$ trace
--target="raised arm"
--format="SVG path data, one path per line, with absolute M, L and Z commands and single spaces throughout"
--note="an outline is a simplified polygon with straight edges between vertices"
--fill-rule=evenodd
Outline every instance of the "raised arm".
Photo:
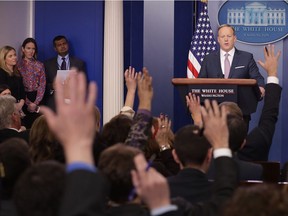
M 131 128 L 127 138 L 125 142 L 125 144 L 139 148 L 143 150 L 145 150 L 144 149 L 148 142 L 148 136 L 150 132 L 152 124 L 151 108 L 152 104 L 153 92 L 152 82 L 152 78 L 149 74 L 148 70 L 144 67 L 141 74 L 140 72 L 137 77 L 138 92 L 139 104 L 137 113 L 134 118 L 132 127 Z
M 281 97 L 281 93 L 282 89 L 279 84 L 278 73 L 278 61 L 280 57 L 281 52 L 279 51 L 276 53 L 274 49 L 274 45 L 268 45 L 267 48 L 264 48 L 264 55 L 265 61 L 258 60 L 258 62 L 263 69 L 267 72 L 267 83 L 265 87 L 266 91 L 266 94 L 264 98 L 264 104 L 259 121 L 258 126 L 253 129 L 247 136 L 246 143 L 242 149 L 238 153 L 239 158 L 243 160 L 249 160 L 264 161 L 268 160 L 268 157 L 270 148 L 274 134 L 277 121 L 278 121 L 279 107 Z
M 186 94 L 186 102 L 187 106 L 189 109 L 190 113 L 195 125 L 196 125 L 201 128 L 203 127 L 203 125 L 201 113 L 200 97 L 195 95 L 190 92 L 187 96 Z
M 67 164 L 67 175 L 64 194 L 59 214 L 60 216 L 85 215 L 89 216 L 102 215 L 105 204 L 105 199 L 107 195 L 107 183 L 103 177 L 96 170 L 94 166 L 94 160 L 92 152 L 92 148 L 95 132 L 95 127 L 94 106 L 96 98 L 96 84 L 92 82 L 89 86 L 89 91 L 86 98 L 86 80 L 84 73 L 72 74 L 69 84 L 69 91 L 71 96 L 69 104 L 65 103 L 64 88 L 60 80 L 56 80 L 56 107 L 57 113 L 53 112 L 49 107 L 41 107 L 41 110 L 45 116 L 50 128 L 58 138 L 63 147 Z

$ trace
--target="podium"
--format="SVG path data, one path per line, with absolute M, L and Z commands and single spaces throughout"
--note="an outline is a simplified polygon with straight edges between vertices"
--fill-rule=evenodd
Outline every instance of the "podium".
M 186 107 L 186 101 L 185 96 L 190 92 L 200 97 L 201 104 L 206 99 L 215 100 L 219 103 L 226 101 L 229 101 L 237 103 L 244 115 L 249 115 L 255 112 L 257 108 L 258 101 L 262 100 L 261 99 L 261 94 L 258 86 L 256 80 L 252 79 L 230 79 L 208 78 L 198 78 L 194 79 L 186 78 L 173 78 L 172 81 L 173 85 L 176 86 L 180 94 L 180 96 Z

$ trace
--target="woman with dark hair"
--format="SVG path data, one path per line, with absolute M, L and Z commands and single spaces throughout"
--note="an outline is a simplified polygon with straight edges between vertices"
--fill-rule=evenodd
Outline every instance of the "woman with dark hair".
M 10 46 L 5 46 L 0 49 L 0 84 L 4 84 L 8 86 L 11 92 L 11 95 L 16 98 L 16 100 L 20 102 L 20 100 L 25 100 L 25 93 L 22 78 L 16 66 L 17 62 L 17 57 L 16 52 L 14 48 Z
M 43 98 L 45 90 L 46 82 L 45 72 L 44 65 L 40 61 L 36 60 L 37 54 L 37 44 L 34 38 L 26 38 L 22 44 L 22 59 L 18 62 L 17 67 L 20 73 L 23 78 L 23 82 L 26 94 L 25 107 L 26 108 L 25 112 L 27 116 L 24 120 L 27 128 L 30 128 L 35 119 L 39 116 L 39 105 Z

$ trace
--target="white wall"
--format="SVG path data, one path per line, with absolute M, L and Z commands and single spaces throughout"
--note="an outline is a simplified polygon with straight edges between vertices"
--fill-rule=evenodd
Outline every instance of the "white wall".
M 0 36 L 0 47 L 7 45 L 14 47 L 18 51 L 22 43 L 25 38 L 33 36 L 34 28 L 33 20 L 34 10 L 33 5 L 34 7 L 34 2 L 31 0 L 27 1 L 0 1 L 0 27 L 1 31 Z

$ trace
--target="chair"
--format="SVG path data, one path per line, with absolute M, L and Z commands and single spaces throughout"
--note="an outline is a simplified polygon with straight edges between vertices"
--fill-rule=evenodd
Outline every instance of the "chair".
M 280 162 L 264 161 L 252 161 L 255 163 L 262 165 L 263 169 L 263 174 L 262 174 L 264 183 L 265 182 L 274 183 L 278 183 L 280 178 Z

